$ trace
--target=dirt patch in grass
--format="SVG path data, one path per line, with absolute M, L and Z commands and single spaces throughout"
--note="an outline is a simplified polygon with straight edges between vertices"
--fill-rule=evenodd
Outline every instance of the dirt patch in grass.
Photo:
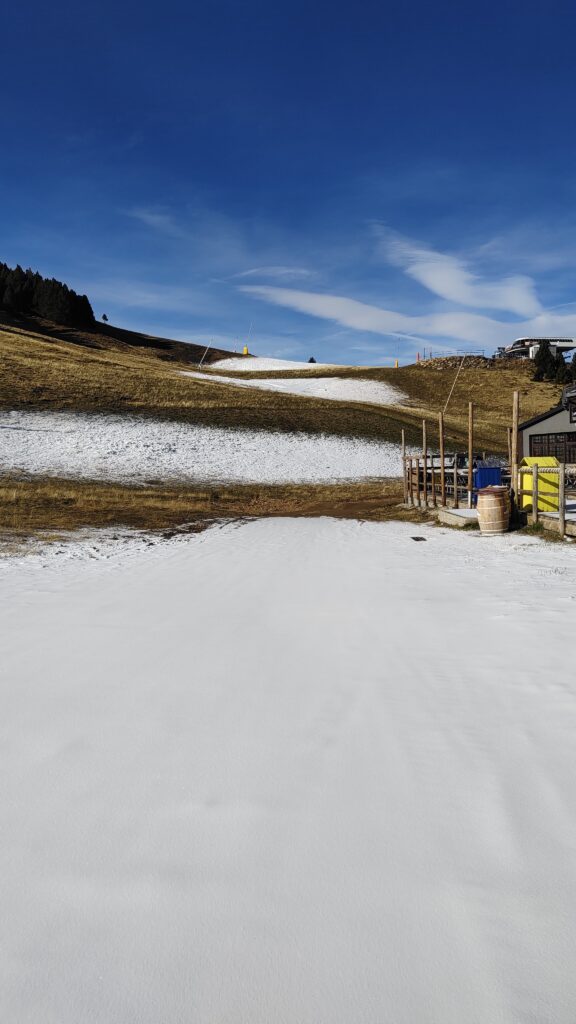
M 5 477 L 0 479 L 0 533 L 5 541 L 33 535 L 38 531 L 66 531 L 88 527 L 96 528 L 122 526 L 153 531 L 162 531 L 183 527 L 195 529 L 215 521 L 247 517 L 288 516 L 329 516 L 376 521 L 399 519 L 416 522 L 427 522 L 429 517 L 425 511 L 400 508 L 402 488 L 399 480 L 371 481 L 338 485 L 238 485 L 198 488 L 156 485 L 141 487 L 118 485 L 93 481 L 75 481 L 52 478 L 24 479 Z

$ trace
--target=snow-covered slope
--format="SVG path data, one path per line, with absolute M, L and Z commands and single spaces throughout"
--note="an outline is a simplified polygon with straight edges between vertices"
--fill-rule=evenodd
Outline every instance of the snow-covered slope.
M 248 430 L 234 430 L 129 416 L 92 415 L 72 413 L 0 412 L 0 472 L 17 470 L 69 477 L 116 480 L 162 480 L 175 479 L 274 483 L 288 481 L 311 482 L 401 475 L 400 447 L 390 443 L 358 439 Z
M 344 402 L 360 402 L 384 405 L 404 402 L 407 396 L 396 387 L 382 382 L 358 379 L 309 377 L 282 379 L 252 379 L 243 380 L 215 374 L 210 375 L 195 371 L 180 371 L 182 375 L 244 387 L 261 389 Z
M 401 524 L 274 520 L 218 530 L 111 565 L 93 561 L 58 566 L 34 558 L 3 571 L 0 587 L 4 623 L 0 632 L 2 779 L 0 790 L 0 1019 L 21 1024 L 155 1024 L 173 1022 L 276 1024 L 572 1024 L 576 1017 L 576 917 L 572 911 L 576 898 L 576 676 L 572 669 L 572 627 L 576 606 L 575 550 L 508 536 L 491 539 Z
M 253 372 L 277 370 L 312 370 L 326 368 L 333 368 L 335 364 L 326 364 L 320 363 L 312 364 L 305 362 L 269 357 L 239 357 L 216 361 L 210 364 L 210 369 L 215 368 L 224 370 Z

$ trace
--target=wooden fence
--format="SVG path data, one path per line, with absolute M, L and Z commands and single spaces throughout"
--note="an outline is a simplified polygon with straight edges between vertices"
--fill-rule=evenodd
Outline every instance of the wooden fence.
M 521 510 L 530 513 L 531 522 L 535 525 L 539 522 L 540 515 L 549 518 L 558 514 L 558 532 L 563 537 L 566 532 L 566 516 L 568 500 L 576 497 L 576 465 L 568 464 L 562 464 L 557 467 L 541 466 L 535 464 L 530 467 L 519 467 L 516 481 L 515 496 L 519 506 L 524 505 L 523 498 L 530 497 L 530 503 Z M 540 487 L 540 483 L 548 476 L 558 477 L 558 490 Z M 539 510 L 540 500 L 544 496 L 552 506 L 558 505 L 558 510 Z M 522 488 L 522 478 L 527 476 L 530 480 L 530 487 Z
M 478 488 L 474 487 L 469 465 L 458 465 L 458 452 L 442 460 L 428 452 L 426 457 L 403 455 L 404 502 L 407 506 L 415 508 L 470 508 L 474 506 Z M 526 515 L 532 524 L 537 524 L 541 518 L 558 518 L 558 531 L 562 537 L 566 535 L 566 517 L 570 500 L 576 499 L 576 465 L 567 464 L 556 467 L 536 466 L 521 466 L 515 469 L 516 488 L 512 486 L 512 475 L 508 466 L 502 467 L 502 485 L 510 487 L 513 509 L 518 516 Z M 558 489 L 551 490 L 543 485 L 543 476 L 558 476 Z M 550 510 L 543 510 L 538 507 L 544 495 L 550 500 Z M 527 477 L 530 482 L 529 487 L 522 486 Z M 525 497 L 531 498 L 529 502 L 523 502 Z
M 402 452 L 404 503 L 410 507 L 424 508 L 437 507 L 457 509 L 461 507 L 473 508 L 478 489 L 474 485 L 474 406 L 471 401 L 468 406 L 468 451 L 447 456 L 445 452 L 444 417 L 442 411 L 438 415 L 439 455 L 429 452 L 427 437 L 427 420 L 422 420 L 422 454 L 407 454 L 404 429 L 402 433 Z M 576 465 L 565 464 L 555 468 L 544 466 L 520 467 L 519 438 L 519 392 L 513 393 L 512 426 L 507 430 L 508 466 L 502 466 L 502 484 L 510 488 L 512 515 L 530 514 L 531 521 L 536 524 L 541 516 L 558 516 L 558 532 L 564 537 L 566 530 L 567 499 L 576 498 Z M 558 475 L 558 512 L 539 511 L 539 490 L 542 474 Z M 529 488 L 522 488 L 522 479 L 528 473 L 531 478 Z M 531 499 L 523 509 L 523 500 L 527 495 Z M 569 532 L 576 532 L 576 524 Z
M 403 463 L 404 491 L 404 503 L 411 507 L 449 507 L 457 509 L 461 507 L 473 508 L 478 490 L 475 486 L 467 465 L 458 465 L 458 453 L 442 460 L 430 454 L 425 460 L 420 456 L 404 456 Z M 508 485 L 510 478 L 509 469 L 503 469 L 503 483 Z

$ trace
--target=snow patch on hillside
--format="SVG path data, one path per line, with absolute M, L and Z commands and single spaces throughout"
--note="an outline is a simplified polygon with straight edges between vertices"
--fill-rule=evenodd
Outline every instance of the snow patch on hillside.
M 144 482 L 164 480 L 256 482 L 265 483 L 338 481 L 401 475 L 400 447 L 388 442 L 307 434 L 220 428 L 131 416 L 91 414 L 18 411 L 0 414 L 0 472 L 16 471 L 65 477 Z
M 403 403 L 408 397 L 397 388 L 386 383 L 361 379 L 339 378 L 306 377 L 285 379 L 254 379 L 242 380 L 215 374 L 206 374 L 196 371 L 179 371 L 185 376 L 249 388 L 254 388 L 288 394 L 294 394 L 343 402 L 359 402 L 383 405 Z
M 239 371 L 254 372 L 276 370 L 314 370 L 318 368 L 337 368 L 336 364 L 312 363 L 299 361 L 268 357 L 239 357 L 215 361 L 216 362 L 209 364 L 209 368 L 226 369 L 232 371 Z

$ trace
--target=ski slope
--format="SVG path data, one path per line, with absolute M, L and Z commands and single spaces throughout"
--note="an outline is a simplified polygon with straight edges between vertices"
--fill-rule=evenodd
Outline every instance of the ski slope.
M 219 481 L 272 483 L 292 482 L 317 482 L 395 476 L 401 475 L 401 447 L 392 443 L 353 438 L 211 427 L 135 416 L 17 411 L 0 414 L 0 472 L 20 472 L 67 477 L 141 482 L 150 480 Z
M 572 1024 L 576 1017 L 576 854 L 576 676 L 571 669 L 576 592 L 576 549 L 509 535 L 493 539 L 407 524 L 324 520 L 263 520 L 158 545 L 127 558 L 124 542 L 104 560 L 33 556 L 3 565 L 0 586 L 3 627 L 0 632 L 2 779 L 0 791 L 0 1017 L 20 1024 L 207 1022 L 211 1024 L 420 1024 Z
M 182 375 L 240 387 L 261 389 L 286 394 L 294 394 L 343 402 L 358 402 L 382 405 L 398 404 L 406 401 L 407 397 L 400 389 L 382 382 L 358 379 L 330 377 L 294 377 L 282 379 L 274 378 L 252 378 L 244 380 L 211 373 L 207 374 L 196 371 L 179 371 Z
M 214 368 L 231 371 L 264 372 L 273 370 L 278 371 L 303 370 L 330 369 L 335 368 L 335 364 L 316 363 L 312 364 L 308 362 L 270 357 L 253 357 L 242 357 L 219 360 L 209 364 L 210 369 Z

